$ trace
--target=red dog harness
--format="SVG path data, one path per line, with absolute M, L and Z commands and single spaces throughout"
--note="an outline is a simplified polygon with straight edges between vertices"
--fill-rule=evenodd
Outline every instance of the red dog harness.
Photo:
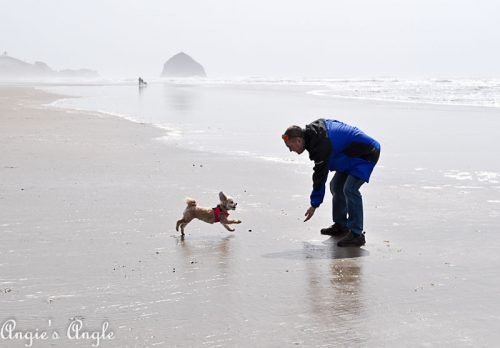
M 220 206 L 218 206 L 214 208 L 213 209 L 215 220 L 214 222 L 220 222 L 220 217 L 221 213 L 226 217 L 230 216 L 229 215 L 227 212 L 220 209 Z

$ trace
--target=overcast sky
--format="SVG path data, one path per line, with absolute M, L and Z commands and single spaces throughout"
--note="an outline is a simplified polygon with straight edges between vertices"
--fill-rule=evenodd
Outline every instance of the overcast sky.
M 186 52 L 203 65 L 210 77 L 251 76 L 295 77 L 372 77 L 383 76 L 406 77 L 500 77 L 500 0 L 247 0 L 159 0 L 155 1 L 105 0 L 0 0 L 0 50 L 28 62 L 43 61 L 55 70 L 84 67 L 97 70 L 101 75 L 110 77 L 159 76 L 164 62 L 173 55 L 181 51 Z

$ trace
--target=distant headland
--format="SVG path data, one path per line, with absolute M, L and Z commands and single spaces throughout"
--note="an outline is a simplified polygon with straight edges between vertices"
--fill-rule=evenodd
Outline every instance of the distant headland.
M 96 71 L 87 69 L 68 69 L 57 71 L 50 68 L 46 63 L 37 61 L 33 64 L 28 63 L 19 59 L 9 56 L 5 51 L 0 57 L 0 80 L 18 80 L 41 79 L 56 79 L 60 78 L 65 79 L 81 78 L 88 79 L 92 79 L 101 77 Z

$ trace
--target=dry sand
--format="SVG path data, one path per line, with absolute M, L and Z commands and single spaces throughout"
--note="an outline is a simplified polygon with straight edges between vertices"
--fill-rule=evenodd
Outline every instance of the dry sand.
M 483 211 L 488 197 L 484 191 L 443 186 L 439 179 L 419 176 L 419 171 L 401 179 L 383 165 L 375 172 L 373 182 L 363 188 L 368 242 L 364 248 L 337 249 L 333 240 L 319 235 L 319 228 L 329 224 L 329 198 L 308 224 L 301 222 L 309 200 L 310 174 L 296 165 L 284 165 L 184 150 L 158 141 L 166 133 L 159 129 L 103 115 L 51 109 L 42 105 L 58 98 L 31 88 L 0 87 L 0 325 L 11 319 L 22 332 L 48 331 L 49 339 L 34 340 L 33 347 L 91 346 L 96 340 L 69 340 L 66 332 L 71 323 L 81 319 L 86 331 L 97 331 L 106 322 L 114 337 L 100 341 L 100 347 L 331 347 L 354 346 L 380 347 L 421 346 L 487 347 L 497 344 L 500 306 L 497 300 L 499 238 L 493 233 L 499 221 L 498 209 Z M 231 234 L 220 226 L 192 222 L 183 241 L 173 228 L 184 207 L 183 198 L 192 195 L 202 206 L 215 206 L 219 189 L 235 197 L 240 208 L 230 216 L 244 220 Z M 0 338 L 0 347 L 23 347 L 26 341 Z M 60 335 L 59 339 L 52 338 L 53 331 Z

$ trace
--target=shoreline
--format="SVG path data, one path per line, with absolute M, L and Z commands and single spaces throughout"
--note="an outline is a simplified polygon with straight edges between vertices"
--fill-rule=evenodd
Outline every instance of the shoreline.
M 365 78 L 331 79 L 325 78 L 321 79 L 313 78 L 296 79 L 278 78 L 247 78 L 226 79 L 222 78 L 202 79 L 171 79 L 153 78 L 149 79 L 150 84 L 155 85 L 162 84 L 211 86 L 256 87 L 270 87 L 303 88 L 306 94 L 333 100 L 337 99 L 346 100 L 381 102 L 417 105 L 454 106 L 471 107 L 500 108 L 500 100 L 493 97 L 498 94 L 499 79 L 493 78 L 486 79 L 462 78 L 451 79 L 435 78 L 414 79 L 386 78 Z M 133 78 L 126 79 L 90 82 L 41 82 L 37 84 L 43 87 L 51 87 L 66 86 L 70 87 L 81 86 L 135 86 L 137 81 Z M 400 96 L 406 96 L 409 100 L 403 100 L 393 96 L 361 95 L 363 96 L 335 94 L 339 88 L 348 90 L 352 89 L 364 93 L 378 93 L 380 88 L 391 95 L 395 89 L 402 88 Z M 419 95 L 420 90 L 430 89 L 427 93 L 433 97 L 440 96 L 441 101 L 429 100 L 424 96 Z M 482 91 L 481 98 L 477 100 L 471 100 L 463 102 L 456 102 L 462 98 L 471 98 L 471 95 L 478 95 L 478 91 Z M 365 83 L 383 84 L 376 87 L 375 91 Z M 29 82 L 24 82 L 23 85 L 32 85 L 37 83 Z M 462 94 L 464 88 L 469 89 L 468 93 Z M 441 91 L 442 86 L 448 87 Z
M 314 87 L 327 87 L 327 81 L 322 84 L 313 84 L 291 83 L 269 82 L 264 83 L 250 82 L 240 82 L 236 80 L 227 82 L 208 81 L 186 80 L 161 80 L 149 82 L 153 85 L 169 84 L 176 85 L 191 85 L 225 87 L 260 87 L 293 88 L 303 89 L 305 94 L 323 99 L 335 101 L 347 101 L 351 100 L 355 102 L 380 103 L 399 104 L 404 105 L 436 107 L 451 107 L 500 109 L 500 104 L 491 105 L 487 104 L 456 103 L 450 102 L 439 102 L 423 100 L 402 100 L 387 98 L 380 98 L 364 96 L 325 95 L 320 92 L 332 92 L 332 90 L 326 89 L 310 89 Z M 35 88 L 42 90 L 47 88 L 68 87 L 77 87 L 81 86 L 86 87 L 113 86 L 127 86 L 136 87 L 137 85 L 135 81 L 116 82 L 104 83 L 106 82 L 86 83 L 61 83 L 57 82 L 44 84 L 45 83 L 36 83 L 28 82 L 19 84 L 20 87 Z M 7 87 L 16 85 L 7 83 L 3 84 L 0 81 L 0 86 Z
M 453 129 L 456 122 L 465 123 L 464 117 L 480 112 L 488 124 L 496 122 L 497 111 L 494 107 L 480 106 L 470 106 L 382 101 L 362 99 L 317 97 L 307 94 L 308 88 L 301 87 L 288 91 L 287 86 L 272 87 L 270 91 L 281 90 L 288 94 L 283 100 L 292 100 L 299 105 L 300 110 L 288 110 L 284 108 L 281 112 L 292 113 L 291 120 L 282 123 L 305 124 L 316 118 L 323 117 L 338 119 L 366 130 L 375 138 L 384 139 L 384 143 L 395 148 L 385 147 L 382 162 L 391 156 L 390 161 L 395 162 L 394 154 L 401 156 L 406 152 L 418 157 L 415 167 L 425 167 L 436 165 L 425 152 L 411 144 L 420 140 L 418 132 L 430 131 L 429 140 L 438 147 L 442 144 L 439 133 L 434 129 L 427 130 L 426 122 L 436 123 L 436 129 L 443 127 L 443 137 L 450 137 L 449 144 L 460 139 Z M 117 108 L 113 99 L 94 98 L 72 102 L 70 97 L 56 102 L 56 108 L 102 113 L 141 124 L 147 124 L 164 129 L 177 138 L 165 137 L 167 147 L 173 144 L 189 150 L 207 152 L 248 160 L 263 160 L 271 163 L 300 165 L 306 168 L 309 163 L 307 158 L 288 155 L 274 139 L 274 135 L 283 130 L 273 125 L 272 133 L 266 128 L 262 141 L 252 144 L 248 141 L 256 129 L 245 134 L 242 142 L 225 128 L 226 121 L 232 127 L 239 127 L 228 115 L 232 112 L 240 112 L 245 121 L 250 116 L 233 105 L 229 105 L 225 114 L 221 113 L 226 120 L 211 124 L 204 120 L 215 115 L 215 106 L 186 113 L 186 119 L 192 119 L 192 125 L 181 119 L 163 117 L 162 106 L 158 105 L 153 108 L 146 103 L 134 102 Z M 266 100 L 270 106 L 268 110 L 261 108 L 261 113 L 264 117 L 273 117 L 273 111 L 280 112 L 277 103 L 273 104 L 272 98 Z M 109 91 L 113 98 L 125 97 L 134 99 L 135 89 L 132 86 L 115 94 Z M 405 138 L 387 129 L 386 124 L 394 124 L 397 128 L 408 127 L 407 133 L 409 137 Z M 157 92 L 162 90 L 160 86 L 152 86 L 149 100 L 145 99 L 150 103 L 160 99 Z M 211 89 L 202 89 L 197 92 L 208 100 L 212 96 Z M 465 168 L 458 168 L 449 160 L 444 169 L 452 170 Z M 227 138 L 235 146 L 226 148 L 223 137 Z M 235 96 L 245 95 L 246 88 L 242 88 Z M 223 86 L 218 94 L 232 91 Z M 79 92 L 91 94 L 92 89 L 84 89 Z M 265 88 L 261 96 L 272 94 Z M 448 144 L 443 150 L 448 152 L 453 150 Z M 178 111 L 174 108 L 167 110 L 175 115 Z M 219 134 L 213 133 L 216 128 L 224 131 Z M 313 114 L 311 120 L 303 115 Z M 242 127 L 250 125 L 244 121 Z M 196 96 L 196 88 L 191 93 Z M 386 164 L 379 162 L 379 167 Z M 436 119 L 428 116 L 435 115 Z M 60 92 L 65 89 L 54 90 Z M 205 114 L 207 118 L 199 116 Z
M 97 117 L 109 117 L 121 119 L 138 125 L 151 127 L 163 131 L 164 134 L 154 138 L 156 140 L 165 144 L 165 146 L 178 146 L 171 143 L 173 141 L 171 138 L 181 137 L 182 130 L 155 123 L 142 122 L 130 116 L 123 114 L 98 110 L 91 110 L 63 105 L 57 105 L 57 103 L 66 99 L 81 98 L 80 96 L 61 96 L 61 97 L 47 104 L 41 104 L 41 106 L 47 108 L 47 110 L 61 110 L 69 112 L 76 112 L 89 115 L 93 115 Z M 263 155 L 249 152 L 245 153 L 241 152 L 223 152 L 215 150 L 198 149 L 180 144 L 179 147 L 188 151 L 198 152 L 208 154 L 225 156 L 244 161 L 244 160 L 261 161 L 269 163 L 291 165 L 296 165 L 303 166 L 309 163 L 305 161 L 301 161 L 302 158 L 292 159 L 284 159 L 276 157 Z M 40 91 L 51 94 L 51 92 L 47 92 L 40 88 Z

